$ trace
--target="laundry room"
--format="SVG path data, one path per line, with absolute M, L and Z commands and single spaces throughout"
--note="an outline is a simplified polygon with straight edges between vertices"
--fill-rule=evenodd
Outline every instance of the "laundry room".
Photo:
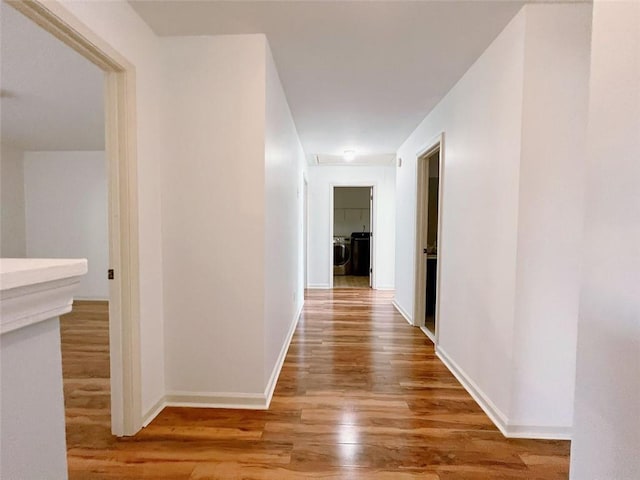
M 359 287 L 366 288 L 370 286 L 371 223 L 371 215 L 372 187 L 334 187 L 334 208 L 333 245 L 334 255 L 334 287 L 338 288 L 351 287 Z

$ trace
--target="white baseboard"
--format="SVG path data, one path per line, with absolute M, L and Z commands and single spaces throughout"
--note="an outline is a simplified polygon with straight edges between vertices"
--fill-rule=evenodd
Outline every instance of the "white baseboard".
M 510 438 L 545 439 L 552 439 L 571 440 L 571 428 L 550 426 L 517 425 L 510 424 L 508 418 L 474 382 L 468 376 L 446 352 L 441 347 L 436 346 L 436 354 L 440 359 L 489 417 L 495 425 L 505 437 Z
M 266 402 L 266 408 L 268 408 L 270 404 L 282 367 L 286 358 L 287 352 L 299 321 L 304 305 L 304 301 L 299 307 L 294 319 L 289 328 L 286 340 L 282 347 L 275 365 L 272 371 L 272 373 L 265 389 L 264 395 Z
M 331 289 L 330 285 L 328 284 L 310 284 L 305 288 L 310 289 L 321 289 L 325 290 L 327 289 Z
M 161 396 L 155 404 L 148 410 L 146 414 L 143 415 L 142 422 L 142 428 L 144 428 L 150 424 L 164 408 L 166 405 L 165 396 Z
M 474 399 L 482 409 L 489 417 L 499 430 L 507 437 L 507 418 L 504 414 L 474 382 L 466 374 L 450 357 L 441 347 L 436 346 L 436 354 L 445 365 Z
M 436 342 L 436 339 L 433 333 L 428 330 L 429 329 L 421 325 L 420 329 L 434 344 L 435 346 Z
M 281 370 L 287 355 L 288 349 L 300 318 L 304 304 L 303 302 L 299 307 L 288 331 L 286 340 L 282 347 L 268 383 L 263 393 L 206 392 L 172 391 L 165 394 L 143 417 L 143 427 L 145 427 L 167 406 L 179 407 L 214 408 L 247 409 L 264 410 L 268 409 Z
M 549 440 L 572 440 L 572 427 L 541 426 L 521 425 L 506 425 L 507 437 L 512 438 L 534 439 Z
M 263 410 L 267 408 L 266 399 L 263 393 L 247 393 L 225 392 L 197 392 L 176 391 L 165 394 L 165 406 L 184 407 L 243 409 L 254 409 Z
M 395 299 L 392 302 L 392 304 L 395 308 L 408 323 L 413 326 L 413 322 L 410 315 L 397 303 Z
M 103 302 L 109 302 L 109 298 L 99 297 L 82 297 L 74 296 L 74 302 L 75 300 L 82 301 Z
M 388 286 L 382 285 L 384 286 L 376 286 L 375 288 L 376 290 L 389 291 L 394 291 L 395 289 L 395 287 L 386 285 Z

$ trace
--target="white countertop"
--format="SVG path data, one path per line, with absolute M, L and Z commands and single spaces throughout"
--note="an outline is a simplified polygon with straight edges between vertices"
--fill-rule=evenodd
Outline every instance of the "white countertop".
M 87 259 L 46 259 L 24 258 L 0 258 L 0 289 L 1 291 L 58 280 L 66 278 L 80 276 L 86 274 L 88 270 Z

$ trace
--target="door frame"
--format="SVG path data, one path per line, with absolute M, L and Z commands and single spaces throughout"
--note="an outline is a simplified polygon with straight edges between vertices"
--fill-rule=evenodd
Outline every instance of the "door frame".
M 308 181 L 306 173 L 303 173 L 303 232 L 302 236 L 303 248 L 303 289 L 308 289 L 308 212 L 309 208 L 308 195 Z
M 133 435 L 142 428 L 139 284 L 137 152 L 136 127 L 136 74 L 134 66 L 56 0 L 7 0 L 8 4 L 20 12 L 105 72 L 105 147 L 108 169 L 109 245 L 110 268 L 115 271 L 115 279 L 109 282 L 109 333 L 111 401 L 111 431 L 116 436 Z
M 370 190 L 369 211 L 370 209 L 369 215 L 370 229 L 371 233 L 370 240 L 369 259 L 370 263 L 369 288 L 373 289 L 373 279 L 374 251 L 372 247 L 373 245 L 373 229 L 374 217 L 373 213 L 375 208 L 374 203 L 373 188 L 372 186 Z
M 440 318 L 440 298 L 441 294 L 440 281 L 441 277 L 443 244 L 442 239 L 442 225 L 444 162 L 444 131 L 416 152 L 416 208 L 415 239 L 416 245 L 414 270 L 415 274 L 414 285 L 414 326 L 420 327 L 423 332 L 438 346 Z M 425 319 L 426 265 L 423 250 L 426 246 L 427 236 L 427 221 L 428 181 L 425 183 L 425 173 L 428 177 L 428 158 L 437 151 L 439 152 L 438 162 L 439 166 L 438 217 L 437 248 L 438 260 L 436 270 L 436 297 L 435 320 L 435 332 L 429 332 L 425 325 Z
M 377 259 L 377 242 L 374 237 L 377 235 L 377 230 L 375 209 L 377 209 L 377 182 L 367 181 L 347 181 L 343 182 L 331 182 L 329 185 L 330 190 L 329 195 L 329 263 L 329 290 L 334 288 L 333 270 L 334 266 L 333 244 L 334 224 L 334 191 L 336 187 L 366 187 L 371 188 L 371 194 L 373 197 L 373 207 L 374 211 L 370 212 L 371 222 L 370 229 L 371 233 L 370 242 L 370 255 L 372 259 Z M 370 289 L 376 289 L 376 271 L 375 264 L 370 261 Z

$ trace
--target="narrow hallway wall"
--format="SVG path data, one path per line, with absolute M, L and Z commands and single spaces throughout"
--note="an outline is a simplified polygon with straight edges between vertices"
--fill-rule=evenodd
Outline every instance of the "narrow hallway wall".
M 301 262 L 302 240 L 303 174 L 306 160 L 269 45 L 265 41 L 266 55 L 265 176 L 265 228 L 264 251 L 265 264 L 264 273 L 265 305 L 265 355 L 264 368 L 266 387 L 269 394 L 273 389 L 291 337 L 293 333 L 304 302 L 303 267 Z
M 571 480 L 597 479 L 637 480 L 640 476 L 640 336 L 640 161 L 640 2 L 610 2 L 598 0 L 594 3 L 587 159 L 587 180 L 577 353 L 574 430 L 571 452 Z
M 442 226 L 439 254 L 441 264 L 438 354 L 474 395 L 499 428 L 508 436 L 539 438 L 570 438 L 572 425 L 579 268 L 584 164 L 584 147 L 589 57 L 590 5 L 526 5 L 401 147 L 397 155 L 404 161 L 397 172 L 396 304 L 413 317 L 415 248 L 416 156 L 444 132 Z
M 249 402 L 260 401 L 264 386 L 265 150 L 265 37 L 261 34 L 207 37 L 174 37 L 161 40 L 166 53 L 167 73 L 172 85 L 168 106 L 171 113 L 171 130 L 174 143 L 169 159 L 163 166 L 163 248 L 165 273 L 164 300 L 166 323 L 166 377 L 167 401 L 174 403 L 233 403 L 236 394 Z

